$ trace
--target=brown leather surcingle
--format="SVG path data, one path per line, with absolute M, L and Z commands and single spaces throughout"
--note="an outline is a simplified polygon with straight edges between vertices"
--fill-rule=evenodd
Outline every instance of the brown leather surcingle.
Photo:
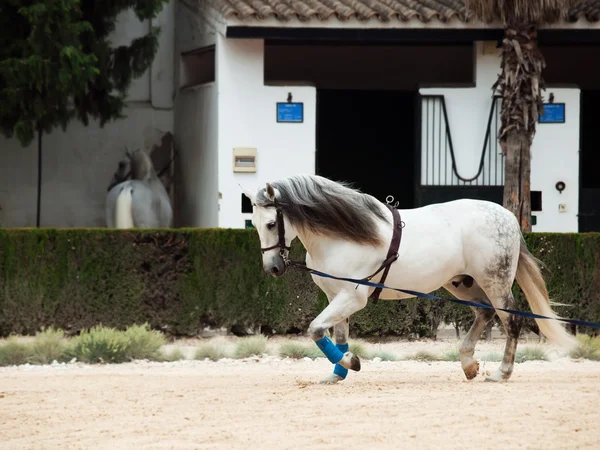
M 394 262 L 399 258 L 398 252 L 401 240 L 403 224 L 401 220 L 399 211 L 394 207 L 388 204 L 386 205 L 391 210 L 393 217 L 393 234 L 386 260 L 384 261 L 382 265 L 374 274 L 367 278 L 369 280 L 383 269 L 383 273 L 381 279 L 378 284 L 384 284 L 391 265 Z M 376 288 L 369 298 L 373 300 L 374 304 L 377 304 L 382 288 Z

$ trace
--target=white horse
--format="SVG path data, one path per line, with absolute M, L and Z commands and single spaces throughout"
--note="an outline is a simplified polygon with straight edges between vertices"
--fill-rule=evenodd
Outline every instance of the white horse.
M 403 224 L 398 259 L 391 263 L 386 281 L 387 286 L 428 293 L 442 287 L 460 299 L 476 301 L 498 308 L 514 309 L 515 303 L 511 290 L 515 277 L 534 313 L 557 318 L 551 307 L 547 290 L 536 259 L 528 251 L 517 220 L 510 211 L 492 202 L 464 199 L 399 211 Z M 306 263 L 310 268 L 339 277 L 362 279 L 375 272 L 386 258 L 394 234 L 391 208 L 369 195 L 319 176 L 297 175 L 268 184 L 254 193 L 241 187 L 254 206 L 252 222 L 260 237 L 264 271 L 280 277 L 285 273 L 289 247 L 293 239 L 298 237 L 307 250 Z M 360 371 L 360 358 L 348 351 L 349 317 L 364 308 L 374 287 L 311 275 L 313 280 L 327 296 L 329 304 L 311 323 L 308 330 L 310 336 L 334 366 L 334 371 L 321 381 L 334 383 L 343 380 L 349 370 Z M 522 321 L 521 317 L 492 309 L 474 308 L 475 316 L 474 322 L 460 347 L 460 362 L 466 378 L 470 380 L 477 376 L 480 365 L 473 357 L 476 344 L 482 332 L 497 312 L 507 334 L 504 356 L 499 369 L 485 381 L 505 381 L 511 377 Z M 577 342 L 556 320 L 536 319 L 541 332 L 552 342 L 570 349 Z M 380 295 L 381 300 L 405 299 L 413 296 L 390 290 L 383 290 Z M 325 334 L 330 327 L 334 327 L 335 346 Z M 377 282 L 382 278 L 380 272 L 370 281 Z
M 113 177 L 107 196 L 105 209 L 107 228 L 170 228 L 172 224 L 172 207 L 167 191 L 155 171 L 151 160 L 148 154 L 140 149 L 133 152 L 126 151 L 127 159 L 120 161 L 119 168 Z M 132 180 L 126 180 L 130 172 Z

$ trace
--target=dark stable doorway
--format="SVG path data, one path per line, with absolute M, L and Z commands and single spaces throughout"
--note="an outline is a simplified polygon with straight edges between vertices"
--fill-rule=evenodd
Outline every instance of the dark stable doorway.
M 600 120 L 600 113 L 597 108 L 600 101 L 600 90 L 582 90 L 580 99 L 581 103 L 580 110 L 580 185 L 579 208 L 579 232 L 595 232 L 600 231 L 600 178 L 597 173 L 600 166 L 600 128 L 598 124 Z
M 361 191 L 369 194 L 384 202 L 388 195 L 392 195 L 398 203 L 398 208 L 413 208 L 415 204 L 415 155 L 416 151 L 415 130 L 416 92 L 399 91 L 319 90 L 317 96 L 317 142 L 316 173 L 332 180 L 350 182 Z

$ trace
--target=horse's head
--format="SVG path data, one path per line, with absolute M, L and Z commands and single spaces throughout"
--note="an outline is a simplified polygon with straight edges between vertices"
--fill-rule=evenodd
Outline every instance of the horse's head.
M 245 196 L 251 200 L 253 209 L 252 222 L 258 233 L 260 241 L 263 258 L 263 269 L 277 278 L 285 273 L 287 267 L 285 261 L 287 260 L 291 243 L 297 234 L 284 212 L 281 206 L 277 201 L 277 190 L 271 185 L 267 183 L 266 188 L 254 193 L 242 187 Z
M 117 170 L 113 173 L 113 177 L 108 187 L 109 192 L 114 186 L 123 182 L 129 179 L 130 174 L 131 170 L 131 163 L 130 158 L 128 150 L 126 153 L 126 157 L 119 161 Z

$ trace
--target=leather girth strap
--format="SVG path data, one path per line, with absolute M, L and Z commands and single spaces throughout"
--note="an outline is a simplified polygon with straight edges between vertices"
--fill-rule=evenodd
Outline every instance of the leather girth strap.
M 391 210 L 393 217 L 393 233 L 392 238 L 386 259 L 378 271 L 377 271 L 367 279 L 369 280 L 383 269 L 383 273 L 379 284 L 384 284 L 390 268 L 391 264 L 398 259 L 398 252 L 401 241 L 403 224 L 402 224 L 399 211 L 394 206 L 387 205 Z M 369 298 L 373 300 L 374 304 L 377 304 L 382 288 L 376 288 Z

